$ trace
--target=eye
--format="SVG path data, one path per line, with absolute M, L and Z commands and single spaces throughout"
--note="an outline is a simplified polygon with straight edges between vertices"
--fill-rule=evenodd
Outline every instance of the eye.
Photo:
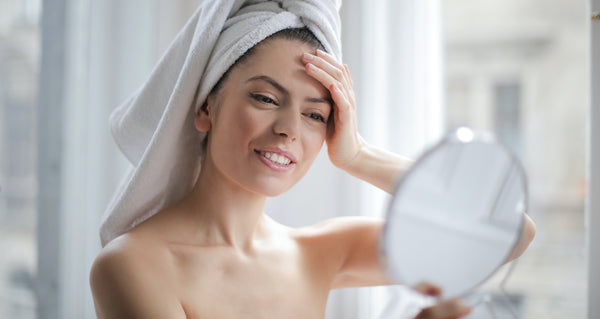
M 257 101 L 265 104 L 269 104 L 278 105 L 276 101 L 273 99 L 267 96 L 260 94 L 255 93 L 251 93 L 250 95 L 253 99 Z
M 316 113 L 308 113 L 307 116 L 312 119 L 318 121 L 325 123 L 326 121 L 324 117 L 320 114 Z

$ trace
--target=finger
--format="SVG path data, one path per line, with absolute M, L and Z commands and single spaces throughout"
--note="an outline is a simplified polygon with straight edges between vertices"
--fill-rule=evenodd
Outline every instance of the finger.
M 343 130 L 346 124 L 349 124 L 351 120 L 350 110 L 348 104 L 348 102 L 345 96 L 339 87 L 332 85 L 330 88 L 330 90 L 333 102 L 333 121 L 337 130 Z
M 328 88 L 331 92 L 332 85 L 338 86 L 342 85 L 341 82 L 336 79 L 324 70 L 318 67 L 311 63 L 307 63 L 305 67 L 307 73 L 321 83 L 324 87 Z
M 302 57 L 304 63 L 310 63 L 322 69 L 326 72 L 332 77 L 344 85 L 347 90 L 351 89 L 352 85 L 350 83 L 351 79 L 349 79 L 344 67 L 340 67 L 329 62 L 321 57 L 308 53 L 304 53 Z
M 352 76 L 350 74 L 350 69 L 348 69 L 348 65 L 344 64 L 344 72 L 346 75 L 345 77 L 347 86 L 348 94 L 349 97 L 351 101 L 350 103 L 354 106 L 356 106 L 356 101 L 354 97 L 354 80 L 352 80 Z
M 330 88 L 330 90 L 334 104 L 334 111 L 336 111 L 336 115 L 340 115 L 339 114 L 340 111 L 347 111 L 349 108 L 350 103 L 349 102 L 339 86 L 333 85 Z M 346 112 L 345 115 L 348 116 L 348 113 Z
M 344 78 L 345 74 L 342 70 L 324 59 L 315 55 L 308 53 L 304 53 L 302 57 L 305 63 L 311 63 L 324 70 L 328 73 L 333 77 L 341 81 Z
M 347 64 L 344 64 L 344 70 L 346 74 L 346 78 L 349 82 L 349 87 L 348 89 L 350 97 L 352 101 L 351 102 L 354 106 L 355 104 L 355 97 L 353 88 L 354 84 L 349 68 Z
M 316 56 L 317 56 L 324 59 L 326 61 L 333 65 L 337 68 L 339 69 L 343 69 L 343 65 L 339 62 L 331 55 L 326 52 L 319 49 L 317 49 L 316 52 Z
M 343 64 L 337 60 L 330 54 L 324 51 L 317 49 L 316 54 L 316 55 L 335 67 L 340 70 L 345 71 L 344 73 L 346 77 L 345 78 L 344 84 L 347 84 L 346 88 L 350 89 L 355 85 L 352 81 L 352 77 L 350 75 L 350 70 L 349 70 L 347 65 Z
M 354 85 L 353 78 L 352 80 L 351 74 L 349 68 L 347 64 L 344 64 L 344 68 L 347 76 L 350 81 L 351 86 L 353 87 Z
M 447 301 L 443 302 L 431 307 L 422 310 L 416 318 L 417 319 L 428 319 L 432 318 L 441 319 L 448 319 L 461 318 L 467 315 L 471 312 L 471 308 L 467 306 L 461 302 L 457 299 Z
M 431 284 L 427 282 L 422 282 L 413 287 L 413 289 L 423 294 L 434 297 L 437 297 L 441 296 L 442 292 L 441 288 L 435 285 Z
M 330 116 L 330 120 L 328 122 L 327 137 L 328 141 L 332 138 L 337 134 L 346 130 L 353 125 L 352 115 L 350 110 L 345 96 L 339 87 L 332 86 L 330 89 L 333 102 L 332 108 L 332 112 Z
M 328 73 L 309 62 L 306 66 L 306 72 L 311 76 L 320 82 L 320 83 L 331 91 L 332 85 L 333 85 L 339 88 L 345 96 L 344 97 L 345 102 L 344 106 L 352 109 L 356 109 L 355 99 L 352 88 L 347 89 L 347 84 L 342 83 L 333 77 Z

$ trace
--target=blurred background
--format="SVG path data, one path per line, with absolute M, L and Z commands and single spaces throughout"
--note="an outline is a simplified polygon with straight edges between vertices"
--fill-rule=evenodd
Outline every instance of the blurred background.
M 584 318 L 587 304 L 584 213 L 586 140 L 586 121 L 590 97 L 589 28 L 586 0 L 419 0 L 346 1 L 342 8 L 344 62 L 349 64 L 354 79 L 359 111 L 359 131 L 366 140 L 413 158 L 447 131 L 463 125 L 494 131 L 522 160 L 529 178 L 530 214 L 537 224 L 537 235 L 528 252 L 521 258 L 506 288 L 520 318 Z M 0 0 L 0 318 L 95 318 L 88 280 L 89 268 L 99 250 L 98 228 L 104 209 L 128 164 L 113 143 L 107 125 L 109 112 L 139 86 L 201 0 L 44 0 Z M 293 190 L 268 202 L 267 213 L 291 226 L 308 225 L 330 217 L 345 215 L 384 216 L 388 195 L 333 168 L 323 151 L 311 171 Z M 363 288 L 332 291 L 326 318 L 376 318 L 395 288 Z M 497 292 L 504 270 L 480 289 L 491 293 L 495 305 L 501 310 L 504 306 Z M 477 319 L 490 316 L 478 308 Z

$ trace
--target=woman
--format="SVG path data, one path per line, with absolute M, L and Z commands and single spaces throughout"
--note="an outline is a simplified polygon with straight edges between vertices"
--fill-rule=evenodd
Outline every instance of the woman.
M 160 211 L 125 233 L 109 241 L 95 261 L 91 274 L 91 284 L 99 318 L 323 318 L 330 289 L 391 284 L 379 262 L 377 243 L 384 222 L 357 218 L 338 218 L 313 226 L 295 229 L 279 224 L 263 213 L 267 196 L 277 196 L 290 188 L 305 175 L 325 141 L 332 164 L 390 193 L 396 178 L 411 164 L 406 159 L 370 146 L 358 135 L 352 81 L 347 67 L 323 51 L 324 47 L 308 28 L 288 28 L 270 35 L 242 55 L 219 79 L 193 116 L 193 126 L 199 132 L 206 133 L 201 169 L 193 187 L 182 199 Z M 469 309 L 455 300 L 423 310 L 417 318 L 457 318 L 468 313 Z M 434 287 L 423 285 L 417 289 L 433 295 L 440 294 Z M 527 217 L 527 243 L 533 234 L 533 225 Z

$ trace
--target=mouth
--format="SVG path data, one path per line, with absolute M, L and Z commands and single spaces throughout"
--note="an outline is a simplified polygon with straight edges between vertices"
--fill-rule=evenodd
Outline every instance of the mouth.
M 295 162 L 289 158 L 285 155 L 272 152 L 263 151 L 255 150 L 255 152 L 256 152 L 269 161 L 277 165 L 285 166 L 289 166 Z

